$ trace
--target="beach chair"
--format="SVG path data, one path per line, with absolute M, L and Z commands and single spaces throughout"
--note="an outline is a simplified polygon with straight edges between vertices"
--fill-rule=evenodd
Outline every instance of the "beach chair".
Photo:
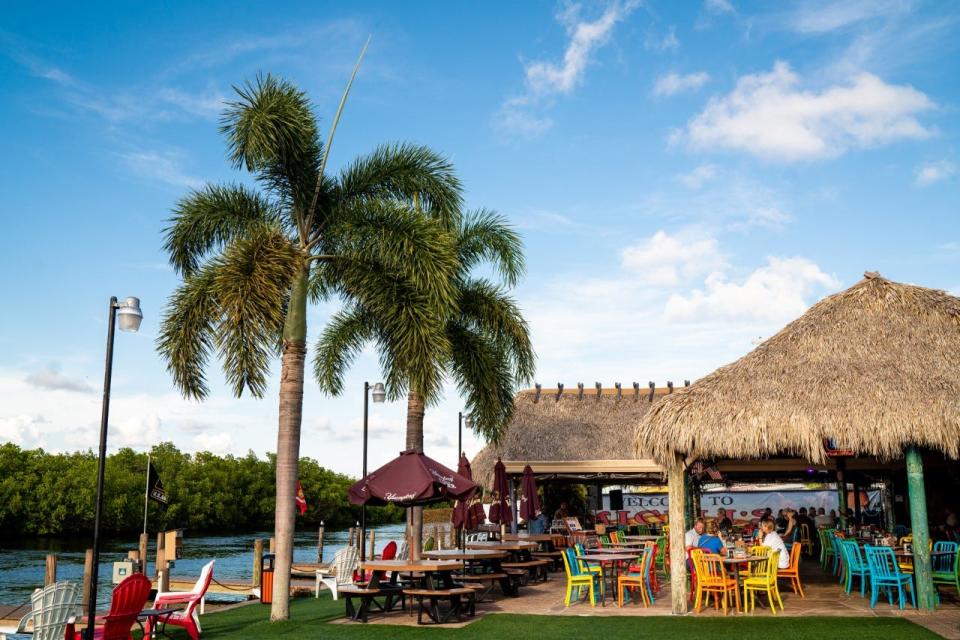
M 354 571 L 359 567 L 357 548 L 348 546 L 336 551 L 331 567 L 318 569 L 316 575 L 315 597 L 319 598 L 320 587 L 321 583 L 327 586 L 331 593 L 334 600 L 338 600 L 338 590 L 340 586 L 352 584 Z
M 578 602 L 584 587 L 587 587 L 591 606 L 595 606 L 596 598 L 598 591 L 601 598 L 603 597 L 603 585 L 600 576 L 592 572 L 582 572 L 573 548 L 566 548 L 563 555 L 564 566 L 567 579 L 567 584 L 564 605 L 569 608 L 574 589 L 576 586 Z
M 109 612 L 104 616 L 98 616 L 94 619 L 96 625 L 93 636 L 95 640 L 129 640 L 131 636 L 131 628 L 136 624 L 138 617 L 149 597 L 151 589 L 151 581 L 141 574 L 136 573 L 127 577 L 113 590 Z M 70 618 L 67 623 L 64 635 L 65 640 L 87 640 L 86 631 L 75 631 L 76 618 Z
M 36 590 L 31 594 L 31 611 L 21 619 L 15 633 L 32 633 L 33 640 L 62 640 L 69 618 L 81 615 L 80 603 L 82 588 L 80 584 L 65 581 L 61 581 Z
M 960 596 L 960 547 L 957 542 L 939 541 L 934 544 L 933 552 L 938 555 L 932 556 L 932 573 L 934 585 L 943 585 L 956 588 L 958 596 Z
M 881 589 L 886 590 L 888 595 L 888 602 L 893 605 L 892 594 L 893 589 L 897 589 L 899 609 L 903 609 L 905 604 L 904 589 L 909 588 L 910 592 L 912 605 L 916 608 L 916 598 L 912 574 L 908 574 L 901 571 L 893 551 L 890 547 L 882 547 L 867 545 L 865 549 L 871 577 L 871 608 L 875 608 Z
M 212 580 L 215 560 L 212 560 L 202 568 L 200 576 L 193 588 L 187 592 L 158 592 L 153 603 L 153 609 L 169 608 L 173 605 L 186 605 L 183 609 L 172 614 L 166 620 L 165 625 L 183 627 L 192 640 L 198 640 L 201 630 L 199 615 L 203 613 L 205 602 L 205 595 Z M 150 621 L 148 620 L 144 630 L 144 637 L 150 637 L 151 631 Z
M 841 542 L 841 548 L 845 569 L 845 591 L 848 595 L 852 589 L 853 577 L 859 577 L 861 581 L 861 596 L 865 595 L 866 584 L 870 576 L 870 566 L 862 554 L 858 542 L 851 540 L 845 540 Z
M 764 592 L 767 596 L 772 613 L 777 614 L 776 606 L 778 603 L 782 612 L 783 604 L 779 592 L 777 580 L 778 564 L 780 551 L 766 548 L 768 554 L 765 559 L 753 563 L 752 575 L 743 581 L 743 601 L 745 613 L 755 608 L 755 600 L 757 592 Z

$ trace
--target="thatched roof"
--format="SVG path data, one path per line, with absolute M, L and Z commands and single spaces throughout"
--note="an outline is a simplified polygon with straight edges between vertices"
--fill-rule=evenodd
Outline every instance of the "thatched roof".
M 673 389 L 665 388 L 651 389 L 645 386 L 636 391 L 628 386 L 619 396 L 617 389 L 602 389 L 598 398 L 596 388 L 565 389 L 559 395 L 557 388 L 544 388 L 539 395 L 535 389 L 522 391 L 516 394 L 514 415 L 500 446 L 488 445 L 473 460 L 471 465 L 475 483 L 490 487 L 493 468 L 498 458 L 502 458 L 511 474 L 521 471 L 523 464 L 529 463 L 536 474 L 551 473 L 557 475 L 588 475 L 602 473 L 626 476 L 639 473 L 659 474 L 661 469 L 649 461 L 638 461 L 633 454 L 633 428 L 648 410 Z
M 825 298 L 743 358 L 721 368 L 656 405 L 637 426 L 635 435 L 636 453 L 667 463 L 675 451 L 698 458 L 733 459 L 796 455 L 816 463 L 824 459 L 823 437 L 834 438 L 839 447 L 852 449 L 858 455 L 889 459 L 900 457 L 907 445 L 931 448 L 955 459 L 960 451 L 960 299 L 941 291 L 893 282 L 869 272 L 865 278 L 847 290 Z

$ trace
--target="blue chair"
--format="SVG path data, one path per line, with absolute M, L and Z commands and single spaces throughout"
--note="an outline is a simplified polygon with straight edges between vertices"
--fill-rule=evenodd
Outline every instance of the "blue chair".
M 861 596 L 865 596 L 865 587 L 870 575 L 870 568 L 863 555 L 857 542 L 849 540 L 845 540 L 841 542 L 846 569 L 845 572 L 845 590 L 848 595 L 852 591 L 853 577 L 859 577 L 861 581 Z
M 880 589 L 886 589 L 889 603 L 893 605 L 892 590 L 897 588 L 899 608 L 903 610 L 905 601 L 903 590 L 909 588 L 912 606 L 916 609 L 916 595 L 912 575 L 901 572 L 892 548 L 866 545 L 865 550 L 871 578 L 871 608 L 875 608 Z

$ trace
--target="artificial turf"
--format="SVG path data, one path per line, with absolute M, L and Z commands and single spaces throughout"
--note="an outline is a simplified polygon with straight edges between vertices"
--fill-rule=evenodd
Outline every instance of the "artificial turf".
M 452 638 L 456 640 L 499 639 L 536 640 L 540 638 L 609 638 L 628 637 L 634 640 L 674 638 L 707 638 L 711 640 L 758 638 L 774 638 L 781 640 L 796 638 L 810 638 L 823 640 L 860 639 L 904 640 L 938 638 L 935 634 L 902 618 L 780 617 L 651 617 L 596 617 L 489 614 L 463 628 L 435 627 L 414 627 L 361 623 L 327 624 L 344 616 L 344 604 L 324 597 L 292 600 L 290 621 L 269 623 L 269 606 L 258 604 L 208 614 L 202 617 L 203 640 L 246 638 L 312 638 L 413 640 L 423 638 Z M 170 632 L 176 638 L 187 636 L 178 629 Z

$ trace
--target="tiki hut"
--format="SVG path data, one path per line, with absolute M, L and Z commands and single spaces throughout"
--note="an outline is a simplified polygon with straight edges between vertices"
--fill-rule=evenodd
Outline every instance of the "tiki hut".
M 617 482 L 662 477 L 662 469 L 650 460 L 638 459 L 634 456 L 633 430 L 638 421 L 663 397 L 673 392 L 672 386 L 661 388 L 635 386 L 631 389 L 612 388 L 530 389 L 516 393 L 514 413 L 501 444 L 488 444 L 473 460 L 471 465 L 476 483 L 491 487 L 494 464 L 502 458 L 509 475 L 520 476 L 527 464 L 531 465 L 538 480 L 609 481 Z
M 812 462 L 824 461 L 826 438 L 852 456 L 888 460 L 905 457 L 917 563 L 918 594 L 923 607 L 933 604 L 926 549 L 927 525 L 920 448 L 935 451 L 955 460 L 960 452 L 960 299 L 938 290 L 897 283 L 869 271 L 862 280 L 847 290 L 825 298 L 740 360 L 721 368 L 654 406 L 634 429 L 637 457 L 651 457 L 669 470 L 671 522 L 683 522 L 684 470 L 694 460 L 740 460 L 798 456 Z M 672 528 L 674 611 L 686 609 L 683 563 L 682 527 Z M 838 482 L 842 484 L 842 466 L 838 463 Z

